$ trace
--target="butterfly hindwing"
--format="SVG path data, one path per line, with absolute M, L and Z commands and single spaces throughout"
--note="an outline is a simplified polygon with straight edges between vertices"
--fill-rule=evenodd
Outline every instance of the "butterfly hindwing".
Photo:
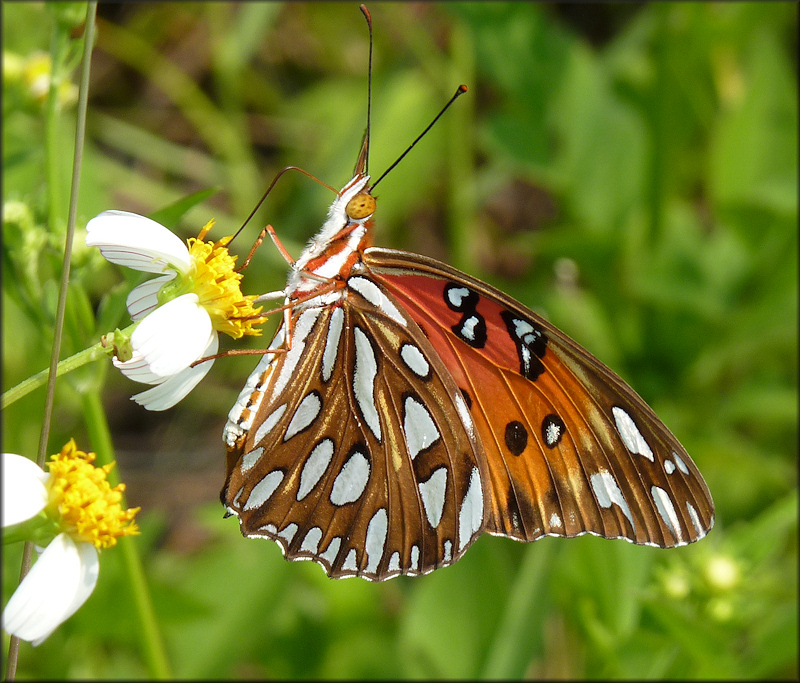
M 503 293 L 455 269 L 425 257 L 373 247 L 364 253 L 364 264 L 370 276 L 391 292 L 406 312 L 424 329 L 436 352 L 456 384 L 469 399 L 470 411 L 488 465 L 487 490 L 491 509 L 485 530 L 491 533 L 529 541 L 545 535 L 572 536 L 587 533 L 665 547 L 681 545 L 701 538 L 713 524 L 713 504 L 703 478 L 681 445 L 634 391 L 589 353 L 537 315 Z
M 482 531 L 488 507 L 482 489 L 481 452 L 464 400 L 426 337 L 397 303 L 374 283 L 362 277 L 352 277 L 341 305 L 294 310 L 291 348 L 264 360 L 241 396 L 226 430 L 228 445 L 228 478 L 221 497 L 229 510 L 238 515 L 244 535 L 270 537 L 279 543 L 288 559 L 315 559 L 334 577 L 355 575 L 379 581 L 400 574 L 422 574 L 455 561 Z M 280 331 L 272 348 L 287 348 Z

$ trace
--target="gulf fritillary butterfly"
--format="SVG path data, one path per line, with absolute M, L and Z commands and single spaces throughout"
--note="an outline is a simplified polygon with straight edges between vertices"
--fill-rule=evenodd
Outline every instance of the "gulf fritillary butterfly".
M 379 581 L 402 575 L 421 575 L 457 561 L 482 532 L 529 542 L 545 536 L 573 537 L 586 533 L 660 547 L 678 547 L 703 538 L 714 523 L 713 501 L 701 474 L 679 442 L 637 394 L 601 362 L 538 315 L 495 288 L 430 257 L 371 246 L 376 204 L 367 170 L 368 132 L 352 179 L 339 192 L 319 233 L 295 262 L 283 293 L 287 306 L 283 322 L 264 357 L 249 378 L 229 416 L 223 437 L 227 447 L 227 478 L 220 496 L 229 513 L 238 516 L 243 535 L 275 539 L 288 560 L 313 559 L 333 578 L 356 576 Z

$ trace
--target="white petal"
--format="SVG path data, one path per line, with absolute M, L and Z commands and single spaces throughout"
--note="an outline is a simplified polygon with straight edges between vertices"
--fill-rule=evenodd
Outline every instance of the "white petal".
M 43 641 L 84 603 L 95 587 L 99 571 L 99 562 L 96 549 L 88 543 L 76 543 L 65 534 L 60 534 L 46 548 L 12 596 L 3 613 L 3 628 L 9 633 L 37 645 Z
M 16 454 L 2 453 L 2 526 L 4 527 L 20 523 L 37 515 L 47 504 L 48 496 L 45 484 L 49 476 L 31 460 Z
M 153 411 L 161 411 L 172 407 L 185 397 L 203 378 L 208 372 L 213 364 L 212 360 L 187 369 L 169 378 L 152 388 L 133 396 L 133 400 L 147 409 Z M 206 348 L 201 357 L 217 354 L 218 348 L 218 336 L 217 332 L 212 332 L 212 336 Z
M 187 272 L 191 266 L 191 258 L 186 244 L 172 232 L 151 219 L 132 213 L 121 211 L 105 211 L 89 221 L 86 227 L 87 231 L 86 242 L 87 246 L 98 246 L 105 258 L 111 262 L 145 272 L 164 273 L 172 266 L 182 272 Z
M 121 362 L 116 357 L 112 358 L 112 362 L 125 376 L 134 381 L 147 384 L 159 384 L 167 378 L 152 373 L 148 364 L 137 351 L 133 355 L 129 361 Z
M 197 294 L 189 293 L 170 301 L 158 308 L 140 322 L 130 338 L 134 352 L 138 352 L 148 364 L 151 372 L 162 377 L 171 376 L 183 370 L 200 357 L 208 342 L 213 329 L 209 315 L 198 303 Z
M 80 559 L 80 576 L 72 600 L 65 613 L 62 622 L 69 618 L 82 606 L 92 593 L 96 585 L 99 574 L 99 555 L 97 550 L 91 543 L 80 542 L 76 543 L 67 537 L 66 541 L 74 543 L 77 548 Z M 44 638 L 33 644 L 38 645 Z
M 173 271 L 171 274 L 155 278 L 145 282 L 134 288 L 129 294 L 126 301 L 126 305 L 132 320 L 137 321 L 143 318 L 157 308 L 159 304 L 157 297 L 159 290 L 168 282 L 174 279 L 176 275 Z

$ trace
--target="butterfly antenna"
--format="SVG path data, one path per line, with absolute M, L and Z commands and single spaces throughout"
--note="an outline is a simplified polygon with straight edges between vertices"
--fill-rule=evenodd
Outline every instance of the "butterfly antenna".
M 372 191 L 384 177 L 400 163 L 400 162 L 433 126 L 438 120 L 453 103 L 457 98 L 468 91 L 467 85 L 461 84 L 457 89 L 455 93 L 431 122 L 423 131 L 408 147 L 397 159 L 394 163 L 393 162 L 371 187 L 369 191 Z
M 231 241 L 239 235 L 256 213 L 281 176 L 285 173 L 292 170 L 300 172 L 326 188 L 337 194 L 336 189 L 325 183 L 310 173 L 301 168 L 294 166 L 288 166 L 279 171 L 274 178 L 249 215 L 234 235 Z
M 373 33 L 371 16 L 366 6 L 362 4 L 360 9 L 367 22 L 369 33 L 368 85 L 367 118 L 366 127 L 362 141 L 361 150 L 355 166 L 354 175 L 368 175 L 368 164 L 371 118 L 372 88 L 373 41 Z

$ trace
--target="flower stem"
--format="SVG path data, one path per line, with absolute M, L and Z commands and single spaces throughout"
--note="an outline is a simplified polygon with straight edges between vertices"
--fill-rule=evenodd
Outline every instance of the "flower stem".
M 127 536 L 119 539 L 118 545 L 122 552 L 124 565 L 128 580 L 128 585 L 133 595 L 139 636 L 148 668 L 152 677 L 158 679 L 166 679 L 172 676 L 164 645 L 138 549 L 137 539 Z M 82 404 L 92 450 L 97 454 L 97 464 L 101 466 L 115 461 L 113 444 L 104 407 L 97 391 L 88 391 L 82 394 Z M 119 466 L 108 473 L 108 483 L 115 487 L 120 481 Z M 120 503 L 123 509 L 128 506 L 124 496 Z
M 104 357 L 106 353 L 100 342 L 59 362 L 56 368 L 56 378 L 86 364 Z M 3 393 L 1 406 L 3 410 L 16 401 L 47 382 L 49 369 L 45 369 L 25 380 Z
M 76 149 L 73 161 L 73 182 L 65 236 L 64 263 L 62 271 L 53 337 L 50 367 L 45 376 L 48 386 L 45 402 L 37 459 L 38 466 L 44 468 L 54 399 L 57 362 L 60 351 L 70 267 L 80 172 L 80 167 L 88 92 L 90 56 L 94 37 L 94 25 L 97 2 L 91 2 L 87 5 L 82 74 L 76 125 Z M 58 172 L 59 152 L 58 145 L 59 135 L 57 98 L 70 38 L 68 25 L 56 20 L 51 41 L 51 79 L 46 107 L 45 136 L 46 171 L 49 200 L 48 211 L 50 232 L 57 235 L 57 223 L 59 212 L 63 210 Z M 13 681 L 16 677 L 19 645 L 19 637 L 13 636 L 10 640 L 6 669 L 6 678 Z M 20 574 L 20 583 L 30 569 L 33 551 L 33 543 L 25 542 Z

